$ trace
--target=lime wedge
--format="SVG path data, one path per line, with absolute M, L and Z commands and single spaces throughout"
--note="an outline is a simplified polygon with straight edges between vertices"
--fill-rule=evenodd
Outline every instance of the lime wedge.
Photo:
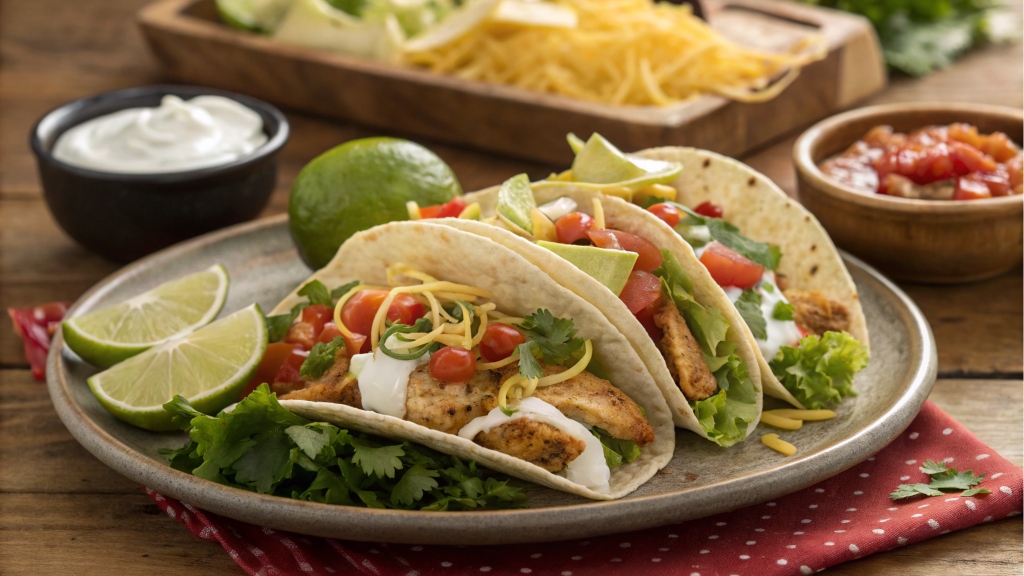
M 292 4 L 293 0 L 216 0 L 216 5 L 219 13 L 225 22 L 234 27 L 257 32 L 272 32 L 280 22 L 285 13 Z
M 119 304 L 65 321 L 62 326 L 64 338 L 71 349 L 89 363 L 102 367 L 111 366 L 163 342 L 183 336 L 212 321 L 219 313 L 226 299 L 229 282 L 228 276 L 223 266 L 215 265 L 206 270 L 168 282 Z
M 198 411 L 212 414 L 234 402 L 260 363 L 267 345 L 267 333 L 262 310 L 254 304 L 179 339 L 163 343 L 88 379 L 88 384 L 101 405 L 119 419 L 147 430 L 175 430 L 171 415 L 161 407 L 176 395 L 184 396 Z
M 496 210 L 497 214 L 516 226 L 530 234 L 533 234 L 532 210 L 537 207 L 528 176 L 524 174 L 519 174 L 505 181 L 499 189 Z
M 572 166 L 573 179 L 579 182 L 623 187 L 636 189 L 655 184 L 665 184 L 673 181 L 682 172 L 682 166 L 678 163 L 632 157 L 623 153 L 596 132 L 577 153 Z M 575 150 L 578 145 L 578 139 L 569 138 L 570 144 Z
M 566 260 L 605 286 L 617 296 L 621 293 L 627 282 L 633 267 L 638 257 L 638 253 L 619 250 L 604 249 L 592 246 L 587 246 L 564 244 L 546 241 L 537 241 L 538 245 L 547 249 Z

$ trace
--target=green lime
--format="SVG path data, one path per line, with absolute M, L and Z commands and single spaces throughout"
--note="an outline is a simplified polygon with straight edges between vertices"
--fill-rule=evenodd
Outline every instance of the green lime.
M 88 384 L 101 405 L 119 419 L 147 430 L 172 430 L 176 428 L 162 405 L 177 395 L 183 396 L 199 411 L 212 414 L 234 402 L 260 363 L 267 345 L 267 333 L 263 315 L 258 305 L 254 304 L 204 327 L 182 338 L 164 343 L 89 378 Z
M 637 189 L 654 184 L 666 184 L 676 179 L 682 171 L 682 166 L 678 163 L 639 158 L 626 155 L 600 135 L 595 133 L 578 151 L 579 139 L 574 136 L 569 137 L 570 144 L 577 152 L 572 167 L 573 179 L 579 182 L 618 186 L 633 189 Z
M 230 279 L 222 265 L 214 265 L 206 270 L 164 283 L 149 291 L 112 306 L 65 321 L 62 326 L 64 340 L 74 352 L 91 364 L 102 367 L 111 366 L 163 342 L 181 337 L 212 321 L 219 313 L 226 299 Z
M 222 19 L 231 26 L 249 31 L 269 33 L 275 29 L 291 6 L 294 0 L 216 0 L 217 10 Z
M 289 208 L 291 234 L 303 259 L 313 269 L 319 269 L 329 262 L 343 242 L 357 232 L 392 221 L 408 219 L 407 201 L 414 201 L 422 207 L 444 203 L 461 194 L 462 190 L 452 170 L 435 154 L 416 143 L 399 139 L 378 137 L 351 141 L 331 149 L 313 160 L 303 168 L 293 184 Z
M 529 179 L 526 174 L 519 174 L 507 180 L 499 187 L 496 213 L 511 223 L 528 233 L 533 234 L 533 228 L 532 211 L 536 205 Z

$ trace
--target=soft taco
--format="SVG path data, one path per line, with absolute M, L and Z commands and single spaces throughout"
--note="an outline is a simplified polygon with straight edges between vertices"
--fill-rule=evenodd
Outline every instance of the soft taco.
M 646 208 L 674 230 L 679 240 L 689 244 L 745 320 L 751 340 L 756 344 L 765 393 L 803 408 L 829 408 L 855 393 L 852 387 L 853 377 L 868 361 L 868 336 L 866 323 L 855 285 L 831 239 L 815 218 L 765 176 L 737 161 L 708 151 L 677 147 L 650 149 L 626 156 L 596 133 L 585 143 L 570 135 L 570 143 L 578 154 L 571 170 L 552 177 L 547 186 L 584 187 L 623 198 Z
M 412 441 L 542 485 L 594 499 L 617 499 L 635 490 L 669 462 L 674 449 L 674 430 L 668 408 L 630 344 L 597 309 L 542 273 L 515 252 L 485 238 L 432 222 L 395 222 L 358 233 L 342 245 L 333 260 L 278 305 L 271 318 L 293 319 L 286 338 L 312 330 L 302 324 L 316 321 L 316 306 L 326 309 L 333 321 L 323 325 L 322 334 L 294 377 L 270 384 L 284 407 L 302 416 L 385 436 Z
M 496 187 L 466 195 L 460 201 L 483 219 L 478 222 L 468 218 L 442 218 L 437 222 L 481 235 L 517 251 L 551 278 L 596 306 L 619 332 L 627 336 L 671 408 L 674 423 L 725 447 L 744 440 L 758 423 L 763 399 L 756 355 L 740 316 L 685 243 L 650 213 L 627 202 L 581 187 L 532 184 L 521 174 Z M 430 207 L 419 214 L 435 215 Z

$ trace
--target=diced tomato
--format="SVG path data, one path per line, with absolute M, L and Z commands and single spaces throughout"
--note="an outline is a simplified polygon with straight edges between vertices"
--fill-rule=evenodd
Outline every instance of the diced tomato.
M 706 247 L 699 261 L 706 267 L 713 278 L 720 286 L 733 286 L 745 289 L 753 287 L 762 277 L 764 268 L 731 249 L 717 242 L 713 242 Z
M 647 332 L 650 337 L 655 341 L 660 341 L 663 335 L 663 331 L 657 325 L 654 320 L 654 316 L 660 308 L 665 296 L 661 296 L 635 314 L 635 316 Z
M 723 209 L 719 206 L 709 201 L 705 201 L 697 206 L 694 211 L 702 216 L 714 218 L 722 218 L 723 214 Z
M 291 325 L 282 341 L 286 343 L 294 344 L 298 345 L 301 349 L 309 351 L 316 342 L 317 333 L 314 325 L 308 322 L 303 322 L 299 321 Z
M 662 255 L 660 251 L 653 243 L 639 236 L 623 231 L 604 229 L 596 229 L 588 232 L 588 236 L 594 245 L 602 248 L 622 250 L 637 253 L 638 257 L 634 265 L 634 270 L 642 270 L 646 272 L 651 272 L 659 267 L 662 262 Z
M 467 206 L 464 200 L 460 197 L 457 197 L 447 203 L 420 208 L 420 214 L 422 219 L 426 219 L 452 217 L 457 217 Z
M 976 174 L 972 174 L 957 179 L 957 184 L 953 199 L 956 200 L 972 200 L 993 197 L 990 189 L 986 182 L 978 178 Z
M 515 327 L 509 324 L 497 322 L 492 322 L 487 325 L 479 346 L 481 356 L 488 362 L 495 362 L 510 357 L 517 347 L 526 342 L 525 336 Z
M 660 203 L 652 205 L 647 209 L 649 211 L 671 227 L 675 227 L 681 220 L 681 213 L 679 209 L 672 205 L 667 203 Z
M 294 390 L 301 382 L 300 369 L 308 356 L 308 352 L 295 348 L 286 357 L 273 380 L 271 387 L 275 392 L 282 393 L 281 390 Z
M 400 323 L 408 325 L 412 325 L 417 320 L 425 315 L 426 309 L 424 305 L 408 294 L 399 293 L 393 300 L 388 310 L 387 319 L 394 323 Z
M 378 310 L 388 295 L 388 290 L 361 290 L 345 303 L 341 313 L 341 320 L 351 332 L 367 335 L 371 333 L 373 322 Z M 424 305 L 408 294 L 397 294 L 389 307 L 387 319 L 394 323 L 400 323 L 410 325 L 426 314 Z
M 594 226 L 594 221 L 592 217 L 586 214 L 579 212 L 572 212 L 558 219 L 555 225 L 557 241 L 564 244 L 572 244 L 582 240 L 587 240 L 587 234 Z
M 993 172 L 997 166 L 996 162 L 979 150 L 958 140 L 946 143 L 942 142 L 926 147 L 918 144 L 889 148 L 872 164 L 878 173 L 880 182 L 890 173 L 895 173 L 910 179 L 917 184 L 927 184 L 966 175 L 972 172 Z
M 476 373 L 476 359 L 473 353 L 463 348 L 455 346 L 446 346 L 431 355 L 428 368 L 431 376 L 438 380 L 445 382 L 468 382 Z
M 334 338 L 343 337 L 343 336 L 340 330 L 333 322 L 328 322 L 324 327 L 317 339 L 316 343 L 328 343 L 333 342 Z
M 352 333 L 351 336 L 341 336 L 344 338 L 346 351 L 349 357 L 362 353 L 366 353 L 370 351 L 370 346 L 366 335 L 356 333 Z
M 317 337 L 319 336 L 327 322 L 331 321 L 334 312 L 333 307 L 325 305 L 310 305 L 303 310 L 301 316 L 301 322 L 306 322 L 311 324 Z
M 619 297 L 628 308 L 632 314 L 636 315 L 661 298 L 661 281 L 657 276 L 641 270 L 633 270 Z
M 296 348 L 296 344 L 281 342 L 267 344 L 267 348 L 261 361 L 255 373 L 240 396 L 240 398 L 245 398 L 262 383 L 272 384 L 285 361 L 292 353 Z

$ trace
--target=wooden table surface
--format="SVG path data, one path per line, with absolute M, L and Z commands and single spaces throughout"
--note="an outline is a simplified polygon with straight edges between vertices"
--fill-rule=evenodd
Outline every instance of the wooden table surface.
M 178 574 L 190 569 L 208 573 L 241 574 L 240 570 L 218 545 L 199 540 L 153 505 L 136 484 L 116 474 L 80 447 L 57 419 L 43 384 L 33 381 L 11 324 L 0 320 L 0 574 L 72 573 Z M 62 0 L 0 1 L 0 308 L 24 306 L 54 300 L 72 300 L 119 267 L 83 250 L 62 234 L 46 209 L 26 137 L 33 122 L 49 109 L 80 96 L 162 81 L 131 18 L 147 0 L 96 0 L 71 3 Z M 903 285 L 929 319 L 939 351 L 939 379 L 930 398 L 1015 465 L 1022 465 L 1022 297 L 1022 269 L 980 283 L 949 287 Z M 1020 574 L 1022 561 L 1020 516 L 965 530 L 833 568 L 836 574 Z M 921 80 L 899 79 L 869 103 L 939 100 L 976 102 L 1022 107 L 1022 49 L 1020 45 L 990 48 L 972 53 L 948 70 Z M 299 169 L 319 153 L 342 142 L 380 132 L 289 113 L 293 136 L 283 151 L 278 187 L 264 216 L 285 211 L 290 183 Z M 523 171 L 540 178 L 556 167 L 529 164 L 462 149 L 424 142 L 452 166 L 467 191 L 484 187 Z M 790 156 L 794 135 L 744 159 L 792 193 L 796 192 Z

